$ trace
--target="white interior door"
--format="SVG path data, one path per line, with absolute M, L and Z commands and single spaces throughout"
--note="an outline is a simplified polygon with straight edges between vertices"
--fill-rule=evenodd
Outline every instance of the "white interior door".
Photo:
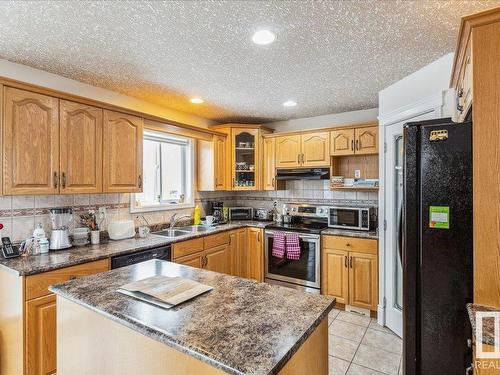
M 385 232 L 385 294 L 386 298 L 385 317 L 385 325 L 394 332 L 401 337 L 402 335 L 403 277 L 401 259 L 401 232 L 399 232 L 402 209 L 403 197 L 403 126 L 406 122 L 426 120 L 431 119 L 436 117 L 434 112 L 428 113 L 387 126 L 385 133 L 385 141 L 387 145 L 387 150 L 385 154 L 385 219 L 387 223 L 387 228 Z

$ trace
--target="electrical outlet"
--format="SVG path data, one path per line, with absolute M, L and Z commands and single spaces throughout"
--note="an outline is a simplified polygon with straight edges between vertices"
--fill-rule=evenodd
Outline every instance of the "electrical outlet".
M 357 179 L 361 178 L 361 171 L 359 170 L 355 170 L 354 173 L 354 177 Z

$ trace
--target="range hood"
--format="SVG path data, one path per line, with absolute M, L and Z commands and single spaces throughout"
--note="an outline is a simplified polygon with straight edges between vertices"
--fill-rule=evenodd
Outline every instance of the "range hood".
M 302 168 L 298 169 L 277 169 L 276 180 L 298 180 L 302 179 L 309 180 L 322 180 L 330 178 L 330 172 L 329 168 Z

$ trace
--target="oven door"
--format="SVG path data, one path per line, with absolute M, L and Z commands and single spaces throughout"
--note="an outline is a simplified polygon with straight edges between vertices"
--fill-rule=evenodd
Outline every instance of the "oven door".
M 274 235 L 275 231 L 269 230 L 265 230 L 265 277 L 270 279 L 282 281 L 304 286 L 320 289 L 320 235 L 316 235 L 299 233 L 299 238 L 301 250 L 301 255 L 299 260 L 294 260 L 282 259 L 272 256 L 272 251 Z

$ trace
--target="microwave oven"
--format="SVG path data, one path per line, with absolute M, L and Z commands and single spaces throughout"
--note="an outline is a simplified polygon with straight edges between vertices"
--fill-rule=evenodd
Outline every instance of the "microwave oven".
M 348 229 L 369 231 L 371 229 L 372 215 L 374 212 L 374 207 L 346 207 L 339 206 L 335 207 L 329 207 L 328 216 L 328 226 L 334 228 Z

